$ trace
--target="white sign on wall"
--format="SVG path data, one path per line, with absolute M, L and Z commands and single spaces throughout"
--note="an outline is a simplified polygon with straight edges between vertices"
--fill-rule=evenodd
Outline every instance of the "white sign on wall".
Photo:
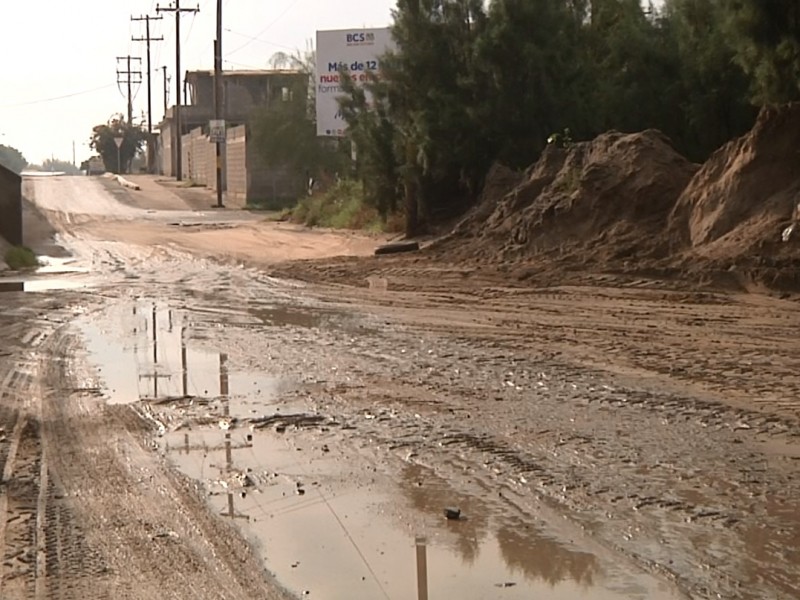
M 380 56 L 395 47 L 388 28 L 377 29 L 361 29 L 326 31 L 317 31 L 316 60 L 316 105 L 317 135 L 322 136 L 344 136 L 347 125 L 341 114 L 337 99 L 343 94 L 340 83 L 343 72 L 352 77 L 357 85 L 362 85 L 368 79 L 367 72 L 380 72 Z

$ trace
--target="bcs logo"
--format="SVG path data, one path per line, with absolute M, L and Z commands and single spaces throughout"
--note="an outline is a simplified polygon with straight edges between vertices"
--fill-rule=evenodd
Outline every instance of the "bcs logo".
M 354 45 L 369 44 L 374 43 L 374 33 L 356 32 L 358 33 L 346 33 L 346 41 L 348 45 Z

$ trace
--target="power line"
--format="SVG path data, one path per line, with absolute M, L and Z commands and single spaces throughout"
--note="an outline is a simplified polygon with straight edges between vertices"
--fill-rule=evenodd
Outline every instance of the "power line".
M 257 41 L 261 43 L 273 46 L 290 50 L 297 50 L 297 48 L 274 42 L 251 36 L 248 34 L 246 34 L 226 28 L 225 31 L 233 34 L 239 36 L 243 37 L 251 41 Z
M 182 181 L 182 134 L 181 111 L 181 88 L 182 82 L 180 61 L 181 59 L 181 47 L 180 20 L 183 13 L 191 13 L 196 14 L 199 10 L 199 6 L 193 9 L 181 8 L 180 4 L 180 0 L 175 0 L 174 6 L 169 8 L 162 8 L 157 5 L 156 10 L 158 13 L 165 12 L 174 12 L 175 16 L 176 60 L 175 76 L 176 82 L 175 128 L 176 133 L 175 138 L 175 161 L 174 165 L 176 169 L 175 175 L 177 181 Z
M 300 0 L 295 0 L 283 11 L 261 31 L 254 37 L 243 44 L 236 48 L 232 51 L 228 53 L 229 56 L 232 55 L 246 47 L 254 40 L 256 40 L 265 33 L 273 26 L 282 18 L 292 9 L 297 5 Z
M 141 65 L 141 58 L 129 55 L 116 58 L 118 62 L 122 61 L 126 62 L 127 66 L 123 71 L 118 64 L 116 72 L 118 85 L 127 84 L 127 98 L 128 102 L 127 119 L 128 126 L 132 125 L 133 102 L 132 87 L 133 84 L 141 85 L 142 79 L 142 74 L 141 70 L 132 70 L 131 65 L 132 61 L 138 61 Z M 120 77 L 124 75 L 124 80 Z
M 16 103 L 0 104 L 0 107 L 5 108 L 26 106 L 66 99 L 91 93 L 112 87 L 116 84 L 108 84 L 98 87 L 76 92 L 66 94 L 58 96 L 35 100 Z
M 152 78 L 151 57 L 151 41 L 163 41 L 163 36 L 155 37 L 151 37 L 150 24 L 150 20 L 161 20 L 162 16 L 154 17 L 148 15 L 141 17 L 131 17 L 131 21 L 145 21 L 146 25 L 146 37 L 131 37 L 132 41 L 145 41 L 147 45 L 146 47 L 147 65 L 147 96 L 148 118 L 148 133 L 152 133 L 152 87 L 151 82 Z

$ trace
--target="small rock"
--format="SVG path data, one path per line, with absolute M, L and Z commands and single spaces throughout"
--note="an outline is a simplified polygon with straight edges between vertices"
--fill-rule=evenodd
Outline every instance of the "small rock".
M 459 520 L 461 517 L 461 510 L 458 508 L 445 508 L 444 513 L 445 517 L 449 520 Z

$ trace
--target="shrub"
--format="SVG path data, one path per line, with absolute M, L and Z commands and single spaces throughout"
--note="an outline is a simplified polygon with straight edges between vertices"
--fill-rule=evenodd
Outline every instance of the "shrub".
M 344 229 L 358 229 L 381 230 L 382 226 L 377 210 L 365 201 L 364 190 L 361 183 L 351 180 L 341 180 L 325 192 L 304 198 L 299 201 L 292 214 L 292 221 L 306 225 Z
M 4 257 L 6 263 L 12 270 L 19 270 L 29 268 L 33 268 L 39 266 L 40 264 L 35 254 L 29 248 L 22 246 L 14 246 L 7 250 Z

